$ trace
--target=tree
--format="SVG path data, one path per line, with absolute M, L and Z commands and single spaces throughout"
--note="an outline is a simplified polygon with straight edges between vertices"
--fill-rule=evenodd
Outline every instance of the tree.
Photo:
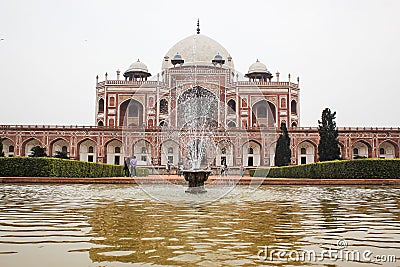
M 31 149 L 31 154 L 28 156 L 33 157 L 47 157 L 47 155 L 45 151 L 45 148 L 44 147 L 36 146 Z
M 54 157 L 55 158 L 65 159 L 69 159 L 68 154 L 68 152 L 64 151 L 66 152 L 60 151 L 56 151 Z
M 318 121 L 319 125 L 318 131 L 320 136 L 320 141 L 318 147 L 318 152 L 320 161 L 327 161 L 340 159 L 340 151 L 338 139 L 338 132 L 336 126 L 335 120 L 336 112 L 332 113 L 329 108 L 325 108 L 322 113 L 322 120 Z
M 4 157 L 3 146 L 2 142 L 3 140 L 4 139 L 0 138 L 0 157 Z
M 286 166 L 290 164 L 291 160 L 291 159 L 290 138 L 288 134 L 288 131 L 285 123 L 281 123 L 281 128 L 280 126 L 281 133 L 278 139 L 276 147 L 275 158 L 275 166 Z

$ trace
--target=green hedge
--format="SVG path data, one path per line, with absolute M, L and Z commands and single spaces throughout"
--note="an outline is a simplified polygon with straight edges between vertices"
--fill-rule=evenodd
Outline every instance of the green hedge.
M 351 160 L 331 161 L 314 163 L 302 165 L 266 168 L 250 169 L 250 176 L 260 177 L 283 178 L 400 178 L 400 159 L 360 159 L 356 160 Z
M 149 169 L 147 168 L 136 168 L 136 175 L 139 177 L 144 177 L 149 175 Z
M 17 157 L 7 157 L 3 158 L 0 158 L 0 177 L 119 177 L 124 176 L 123 166 L 96 163 L 62 159 L 50 158 Z

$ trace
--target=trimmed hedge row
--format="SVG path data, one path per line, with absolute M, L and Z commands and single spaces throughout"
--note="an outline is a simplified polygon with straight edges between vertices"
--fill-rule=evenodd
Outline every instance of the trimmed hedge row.
M 321 162 L 302 165 L 279 167 L 252 169 L 250 171 L 250 175 L 256 177 L 287 178 L 400 178 L 400 159 L 360 159 L 356 160 L 344 160 Z
M 0 158 L 0 177 L 68 177 L 119 177 L 124 176 L 123 166 L 96 163 L 62 159 L 50 158 L 19 157 L 6 157 L 4 158 Z

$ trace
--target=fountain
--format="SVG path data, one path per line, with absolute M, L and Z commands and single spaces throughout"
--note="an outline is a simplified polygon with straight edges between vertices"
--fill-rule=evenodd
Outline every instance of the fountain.
M 188 189 L 184 192 L 189 193 L 197 194 L 200 193 L 204 193 L 208 191 L 204 189 L 204 184 L 207 180 L 212 171 L 210 170 L 184 170 L 183 173 L 185 180 L 189 182 Z

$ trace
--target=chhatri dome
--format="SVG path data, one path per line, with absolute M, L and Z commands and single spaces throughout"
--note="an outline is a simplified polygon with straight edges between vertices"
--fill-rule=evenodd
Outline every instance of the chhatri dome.
M 128 69 L 128 70 L 125 71 L 124 76 L 127 80 L 147 80 L 147 76 L 148 77 L 152 75 L 148 72 L 148 69 L 146 65 L 138 59 L 136 62 L 132 63 Z
M 251 80 L 255 81 L 257 80 L 260 81 L 271 81 L 271 80 L 273 77 L 271 73 L 268 70 L 265 64 L 261 63 L 257 58 L 257 61 L 251 65 L 250 66 L 247 74 L 245 74 L 245 77 L 248 77 L 251 82 Z
M 174 67 L 171 60 L 176 59 L 176 55 L 179 55 L 184 62 L 181 66 L 214 66 L 213 61 L 218 54 L 225 62 L 222 67 L 230 68 L 234 69 L 234 65 L 231 57 L 227 50 L 220 44 L 216 41 L 209 37 L 200 33 L 199 25 L 198 23 L 197 34 L 192 35 L 185 38 L 174 45 L 166 54 L 163 61 L 162 66 L 163 69 Z

